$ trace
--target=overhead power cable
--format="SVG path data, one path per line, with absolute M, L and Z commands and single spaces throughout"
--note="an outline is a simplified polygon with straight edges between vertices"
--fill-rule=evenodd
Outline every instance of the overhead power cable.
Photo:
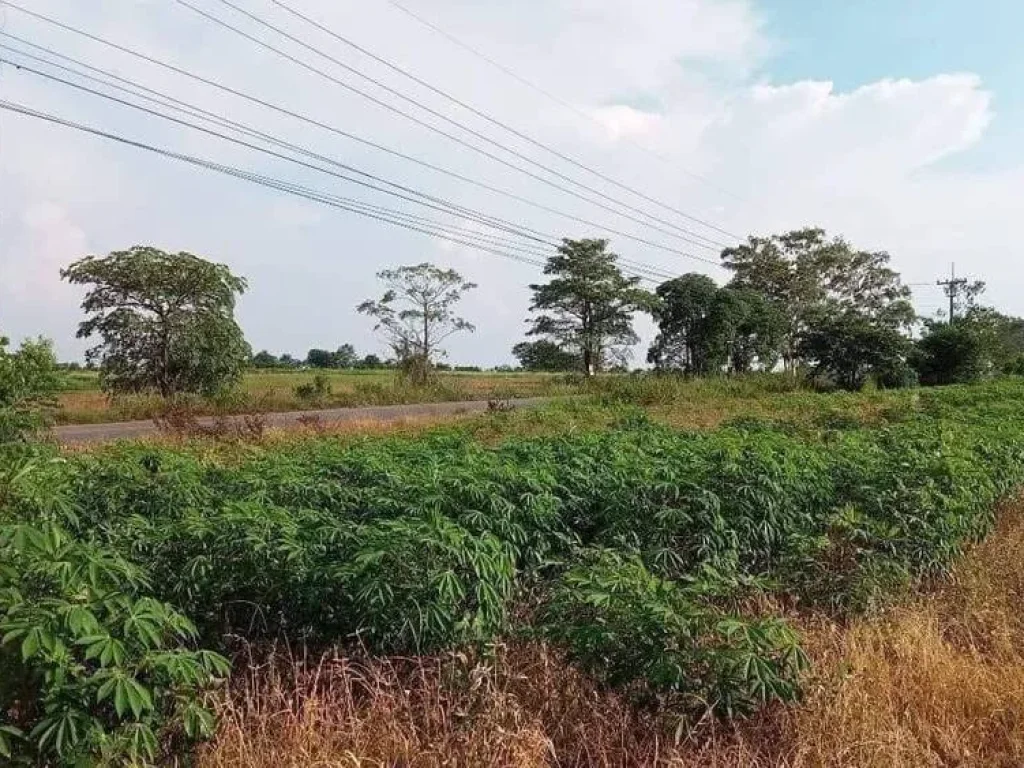
M 677 226 L 558 172 L 410 97 L 380 81 L 367 75 L 281 29 L 225 0 L 221 1 L 262 25 L 339 66 L 435 117 L 453 125 L 475 137 L 557 177 L 628 210 L 634 211 L 659 224 L 655 224 L 601 202 L 507 160 L 499 156 L 385 101 L 231 24 L 186 0 L 174 0 L 178 3 L 212 22 L 301 67 L 379 106 L 500 164 L 546 185 L 611 213 L 690 244 L 711 248 L 728 245 L 708 237 Z
M 530 239 L 543 238 L 553 243 L 557 238 L 528 227 L 458 205 L 452 202 L 388 180 L 310 150 L 157 91 L 115 74 L 95 67 L 12 35 L 5 35 L 22 43 L 69 61 L 154 95 L 162 105 L 232 129 L 330 164 L 356 174 L 428 200 L 430 204 L 417 200 L 410 201 L 433 208 L 439 205 L 458 215 L 471 218 L 489 226 L 494 226 Z M 219 137 L 274 156 L 328 173 L 329 171 L 265 149 L 181 120 L 157 112 L 18 63 L 11 62 L 24 71 L 148 113 Z M 566 214 L 570 218 L 643 244 L 720 267 L 715 261 L 593 222 Z M 0 47 L 90 80 L 153 102 L 151 97 L 11 47 L 0 44 Z M 339 177 L 391 195 L 395 193 L 343 175 Z M 659 269 L 660 274 L 670 275 L 665 269 Z M 396 195 L 402 199 L 411 200 L 406 195 Z
M 492 124 L 576 167 L 590 173 L 604 181 L 686 219 L 730 237 L 744 239 L 706 220 L 699 218 L 650 196 L 607 175 L 602 172 L 571 157 L 458 98 L 450 93 L 435 86 L 385 58 L 376 54 L 307 15 L 297 10 L 281 0 L 271 0 L 274 4 L 292 15 L 353 49 Z M 237 6 L 228 0 L 220 1 L 237 10 Z M 243 11 L 239 11 L 253 18 L 255 16 Z
M 361 204 L 352 205 L 337 197 L 301 186 L 190 155 L 175 152 L 34 109 L 11 101 L 0 100 L 0 109 L 26 116 L 157 154 L 164 157 L 247 181 L 376 220 L 432 236 L 506 258 L 540 267 L 545 266 L 545 262 L 495 247 L 490 243 L 446 230 L 443 224 L 421 225 L 404 221 L 393 212 L 386 214 L 369 210 Z M 642 274 L 634 276 L 654 284 L 659 281 Z
M 513 70 L 418 14 L 396 0 L 387 0 L 391 5 L 417 22 L 438 34 L 453 44 L 485 62 L 526 87 L 580 117 L 604 128 L 604 124 L 592 114 L 585 112 L 573 104 L 520 75 Z M 692 172 L 667 155 L 656 151 L 627 136 L 623 139 L 637 149 L 664 163 L 670 163 L 676 167 L 685 175 L 733 198 L 742 201 L 748 198 L 734 192 L 703 175 Z

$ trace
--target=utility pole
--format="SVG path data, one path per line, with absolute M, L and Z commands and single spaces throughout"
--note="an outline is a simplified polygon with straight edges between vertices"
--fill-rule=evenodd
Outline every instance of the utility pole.
M 936 284 L 942 287 L 949 298 L 949 323 L 952 325 L 955 319 L 955 314 L 956 300 L 959 296 L 961 291 L 966 289 L 968 285 L 968 280 L 964 278 L 956 278 L 955 263 L 952 263 L 950 277 L 948 280 L 938 280 Z

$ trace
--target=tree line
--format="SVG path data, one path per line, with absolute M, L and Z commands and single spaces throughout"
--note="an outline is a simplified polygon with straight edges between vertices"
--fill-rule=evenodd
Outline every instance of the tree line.
M 682 274 L 647 291 L 638 277 L 625 275 L 606 239 L 565 239 L 543 268 L 545 280 L 532 285 L 526 339 L 511 349 L 523 370 L 574 371 L 587 375 L 623 368 L 638 340 L 633 323 L 640 312 L 651 315 L 658 332 L 646 355 L 656 372 L 700 376 L 779 370 L 808 377 L 821 385 L 856 390 L 871 381 L 882 387 L 970 382 L 999 372 L 1024 374 L 1024 321 L 982 305 L 983 283 L 970 284 L 955 294 L 954 317 L 920 318 L 887 252 L 861 250 L 821 229 L 810 228 L 766 237 L 754 237 L 720 254 L 731 279 L 721 284 L 701 273 Z M 461 299 L 476 287 L 454 270 L 425 263 L 380 271 L 383 295 L 357 305 L 391 349 L 392 357 L 359 356 L 352 345 L 309 350 L 304 360 L 263 351 L 253 354 L 234 315 L 236 301 L 248 284 L 225 267 L 188 253 L 169 254 L 152 247 L 138 246 L 103 256 L 87 256 L 62 269 L 62 279 L 86 288 L 78 337 L 98 340 L 87 352 L 87 363 L 99 369 L 101 385 L 108 393 L 156 392 L 167 398 L 180 393 L 213 394 L 236 385 L 246 367 L 370 368 L 391 366 L 417 384 L 446 367 L 444 345 L 452 335 L 474 331 L 473 324 L 457 312 Z M 17 353 L 0 344 L 0 378 L 18 379 L 11 371 L 19 360 L 38 372 L 41 357 L 52 356 L 52 348 L 41 342 L 30 342 Z

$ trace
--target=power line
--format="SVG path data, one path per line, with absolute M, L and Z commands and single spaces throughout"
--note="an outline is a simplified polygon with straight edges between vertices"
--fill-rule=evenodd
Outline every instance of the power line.
M 15 8 L 33 17 L 67 31 L 165 69 L 286 115 L 415 163 L 535 207 L 539 209 L 598 229 L 641 244 L 722 268 L 718 262 L 578 216 L 539 203 L 499 188 L 486 184 L 368 140 L 302 114 L 292 111 L 160 60 L 148 55 L 56 20 L 11 4 Z M 0 31 L 1 35 L 113 78 L 180 104 L 186 103 L 117 75 L 84 63 L 60 53 L 10 34 Z M 353 169 L 357 173 L 378 178 L 357 169 Z M 186 105 L 197 111 L 208 112 L 192 105 Z M 521 229 L 531 231 L 528 227 L 519 225 Z
M 600 197 L 666 226 L 670 229 L 655 225 L 596 200 L 500 157 L 374 96 L 255 36 L 194 5 L 187 0 L 174 0 L 180 4 L 212 22 L 373 103 L 492 160 L 555 189 L 609 212 L 690 244 L 702 247 L 727 246 L 719 242 L 668 222 L 567 176 L 475 130 L 367 75 L 281 29 L 225 0 L 221 1 L 262 25 L 290 40 L 405 101 L 491 145 L 495 146 L 517 158 Z M 693 237 L 702 238 L 704 243 L 693 241 Z M 677 234 L 673 229 L 686 234 Z
M 647 195 L 547 145 L 463 101 L 444 90 L 435 86 L 401 67 L 347 38 L 312 18 L 296 10 L 281 0 L 270 0 L 276 5 L 292 15 L 385 66 L 492 124 L 580 169 L 584 170 L 621 189 L 703 226 L 739 240 L 744 239 L 707 221 L 703 220 Z M 251 17 L 248 13 L 239 9 L 228 0 L 220 1 Z
M 198 157 L 175 152 L 40 111 L 14 102 L 0 100 L 0 109 L 9 111 L 151 152 L 161 156 L 234 177 L 373 219 L 463 245 L 506 258 L 540 267 L 545 266 L 545 262 L 499 249 L 468 236 L 459 236 L 445 230 L 443 225 L 423 226 L 402 221 L 397 217 L 364 210 L 360 205 L 350 205 L 333 196 L 291 183 L 214 162 Z M 648 282 L 658 282 L 643 275 L 632 275 Z
M 249 143 L 98 91 L 16 62 L 10 62 L 22 70 L 44 78 L 194 129 L 266 154 L 282 159 L 431 208 L 442 210 L 438 205 L 443 206 L 444 212 L 508 231 L 528 239 L 546 238 L 549 244 L 557 245 L 555 236 L 543 233 L 525 226 L 465 207 L 367 172 L 232 120 L 228 119 L 103 70 L 85 64 L 90 69 L 131 84 L 174 104 L 160 103 L 164 106 L 224 126 L 330 164 L 430 201 L 427 203 L 296 159 Z M 0 47 L 91 80 L 150 101 L 154 99 L 63 66 L 0 43 Z M 584 220 L 583 221 L 632 240 L 719 267 L 719 263 L 671 247 Z M 55 54 L 66 60 L 78 61 L 61 54 Z M 43 47 L 28 43 L 37 49 Z
M 604 128 L 604 124 L 593 115 L 583 111 L 572 104 L 522 76 L 474 47 L 459 39 L 442 28 L 419 15 L 395 0 L 387 0 L 390 4 L 422 25 L 432 30 L 454 44 L 489 64 L 526 87 L 575 114 Z M 663 162 L 672 163 L 683 173 L 690 178 L 705 184 L 737 200 L 745 200 L 746 198 L 722 186 L 705 176 L 692 172 L 680 165 L 677 161 L 642 144 L 629 137 L 625 137 L 626 141 L 639 150 Z

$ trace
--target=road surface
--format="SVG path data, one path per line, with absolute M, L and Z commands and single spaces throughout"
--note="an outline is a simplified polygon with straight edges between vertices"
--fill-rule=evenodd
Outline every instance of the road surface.
M 371 421 L 392 422 L 411 417 L 439 415 L 450 415 L 486 411 L 488 407 L 488 400 L 447 402 L 400 405 L 342 408 L 330 409 L 294 411 L 264 414 L 268 429 L 297 425 L 303 417 L 317 417 L 323 426 L 356 421 Z M 158 433 L 158 429 L 152 420 L 79 425 L 66 425 L 52 428 L 52 433 L 59 442 L 66 444 L 83 444 L 140 438 Z M 512 399 L 504 401 L 517 408 L 534 407 L 549 401 L 553 398 L 536 397 Z M 204 417 L 197 420 L 205 427 L 214 424 L 213 417 Z M 237 416 L 228 419 L 240 421 L 243 417 Z

